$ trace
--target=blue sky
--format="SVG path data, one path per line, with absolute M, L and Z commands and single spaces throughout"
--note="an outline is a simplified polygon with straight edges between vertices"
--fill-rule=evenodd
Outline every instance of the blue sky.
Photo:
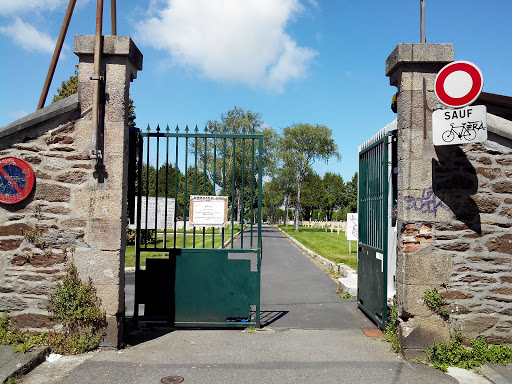
M 130 88 L 136 107 L 137 125 L 203 126 L 207 120 L 220 118 L 221 114 L 236 106 L 262 114 L 263 121 L 277 131 L 294 123 L 323 124 L 330 128 L 343 160 L 314 165 L 321 175 L 326 171 L 340 173 L 347 182 L 357 170 L 357 147 L 395 118 L 389 107 L 394 90 L 385 74 L 385 60 L 398 43 L 417 43 L 420 39 L 420 0 L 369 1 L 319 0 L 117 0 L 118 35 L 130 35 L 144 55 L 144 67 Z M 0 127 L 28 114 L 35 111 L 67 5 L 68 0 L 0 0 L 0 69 L 3 76 L 0 86 Z M 454 43 L 455 59 L 471 61 L 481 69 L 484 79 L 483 91 L 512 96 L 512 49 L 510 28 L 511 2 L 506 0 L 426 0 L 426 35 L 428 43 Z M 63 51 L 49 94 L 47 106 L 61 82 L 73 74 L 77 58 L 72 52 L 73 35 L 95 33 L 96 0 L 78 0 Z M 110 1 L 105 0 L 104 34 L 110 34 Z

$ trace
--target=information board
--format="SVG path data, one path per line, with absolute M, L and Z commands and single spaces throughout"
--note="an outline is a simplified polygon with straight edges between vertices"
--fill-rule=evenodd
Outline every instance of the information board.
M 190 217 L 191 225 L 198 227 L 222 227 L 226 226 L 227 222 L 228 200 L 228 196 L 206 196 L 192 195 L 190 198 Z
M 146 229 L 146 222 L 147 224 L 147 229 L 174 229 L 175 209 L 175 198 L 167 198 L 167 207 L 166 205 L 166 197 L 148 197 L 142 196 L 141 201 L 141 229 Z M 137 216 L 137 197 L 135 203 L 135 219 L 134 223 L 130 223 L 129 228 L 134 229 L 136 228 Z M 167 210 L 167 226 L 166 223 L 166 208 Z M 146 205 L 146 198 L 147 200 L 147 208 Z
M 358 214 L 356 213 L 347 213 L 347 221 L 346 234 L 347 240 L 351 241 L 353 240 L 357 241 L 358 239 Z

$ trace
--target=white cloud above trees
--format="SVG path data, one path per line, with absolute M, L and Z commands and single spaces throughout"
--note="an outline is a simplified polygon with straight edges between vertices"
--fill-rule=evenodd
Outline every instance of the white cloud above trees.
M 159 1 L 151 1 L 151 10 L 136 27 L 136 40 L 168 53 L 173 64 L 195 70 L 205 77 L 218 81 L 232 83 L 240 83 L 259 88 L 282 92 L 287 82 L 305 77 L 310 63 L 318 53 L 310 48 L 300 46 L 286 31 L 287 26 L 294 17 L 304 11 L 304 5 L 298 0 L 173 0 Z

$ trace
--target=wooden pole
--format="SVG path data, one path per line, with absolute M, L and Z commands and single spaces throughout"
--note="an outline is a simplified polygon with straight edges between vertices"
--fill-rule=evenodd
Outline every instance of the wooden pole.
M 425 0 L 420 0 L 421 2 L 421 43 L 426 43 L 425 28 Z
M 116 9 L 116 0 L 111 0 L 111 21 L 112 35 L 115 36 L 117 35 L 117 28 Z
M 43 88 L 38 104 L 37 109 L 38 110 L 44 107 L 44 106 L 57 64 L 67 32 L 71 18 L 76 2 L 76 0 L 70 0 L 68 6 L 63 22 L 53 55 Z

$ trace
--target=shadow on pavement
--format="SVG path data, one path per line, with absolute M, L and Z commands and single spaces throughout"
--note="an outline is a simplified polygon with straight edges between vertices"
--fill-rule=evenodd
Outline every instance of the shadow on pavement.
M 260 316 L 261 328 L 266 327 L 270 325 L 274 322 L 285 316 L 285 315 L 289 313 L 289 311 L 260 311 Z

